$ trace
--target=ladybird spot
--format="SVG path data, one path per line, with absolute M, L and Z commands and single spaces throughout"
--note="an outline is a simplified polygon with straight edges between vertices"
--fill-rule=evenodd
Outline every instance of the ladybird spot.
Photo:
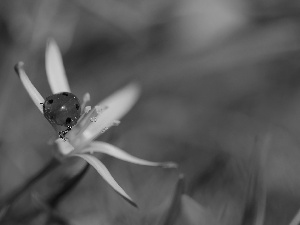
M 76 109 L 79 110 L 79 104 L 76 104 Z
M 68 93 L 64 92 L 64 93 L 61 94 L 67 96 L 68 96 Z
M 47 101 L 49 102 L 47 103 L 52 104 L 53 102 L 53 100 L 51 99 Z
M 71 118 L 69 116 L 66 120 L 66 124 L 70 124 L 71 122 Z

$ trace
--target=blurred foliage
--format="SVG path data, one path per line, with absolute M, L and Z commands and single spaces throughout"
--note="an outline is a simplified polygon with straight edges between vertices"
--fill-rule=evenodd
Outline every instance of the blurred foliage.
M 66 69 L 73 92 L 79 97 L 88 91 L 92 97 L 92 105 L 126 83 L 135 80 L 142 84 L 143 95 L 136 107 L 123 119 L 120 126 L 111 130 L 100 139 L 105 140 L 110 134 L 114 144 L 137 156 L 154 161 L 174 160 L 180 164 L 180 172 L 185 175 L 185 190 L 177 193 L 178 173 L 173 171 L 135 166 L 106 157 L 102 159 L 119 183 L 137 202 L 140 208 L 135 210 L 116 194 L 91 169 L 80 183 L 57 207 L 55 213 L 43 210 L 27 224 L 80 224 L 256 224 L 289 224 L 300 208 L 299 146 L 300 142 L 300 81 L 299 77 L 300 17 L 300 5 L 298 1 L 268 0 L 243 1 L 233 0 L 160 0 L 94 1 L 75 0 L 69 1 L 53 0 L 31 1 L 1 0 L 0 5 L 0 83 L 0 197 L 4 197 L 42 167 L 52 156 L 49 139 L 55 135 L 47 122 L 34 106 L 13 71 L 14 64 L 20 60 L 24 61 L 31 80 L 45 97 L 51 93 L 45 77 L 44 61 L 45 44 L 49 36 L 55 38 L 62 50 Z M 76 162 L 71 161 L 48 176 L 14 207 L 15 219 L 41 208 L 33 193 L 41 200 L 60 187 L 62 181 L 79 170 Z M 169 214 L 176 215 L 167 220 Z M 178 213 L 172 214 L 173 208 Z

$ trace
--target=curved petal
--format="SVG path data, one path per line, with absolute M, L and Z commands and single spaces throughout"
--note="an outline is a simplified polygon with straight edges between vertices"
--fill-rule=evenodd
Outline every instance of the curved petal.
M 94 141 L 87 147 L 81 150 L 81 153 L 96 152 L 104 153 L 119 159 L 125 161 L 135 164 L 147 166 L 160 166 L 166 168 L 177 168 L 176 164 L 172 162 L 153 162 L 138 158 L 134 156 L 133 156 L 126 152 L 118 148 L 117 147 L 107 143 L 98 141 Z
M 40 94 L 38 91 L 31 82 L 28 77 L 23 68 L 24 64 L 23 62 L 20 62 L 15 65 L 15 70 L 19 77 L 23 85 L 28 93 L 32 99 L 34 103 L 41 112 L 42 113 L 43 113 L 43 109 L 42 104 L 44 103 L 44 99 Z
M 95 157 L 87 154 L 75 154 L 71 156 L 76 156 L 81 158 L 88 162 L 91 166 L 93 166 L 96 170 L 111 187 L 126 200 L 131 204 L 136 207 L 137 207 L 137 205 L 125 192 L 118 184 L 111 175 L 110 173 L 103 163 Z
M 56 43 L 53 39 L 49 39 L 47 44 L 46 51 L 45 59 L 46 71 L 49 84 L 52 91 L 52 93 L 67 92 L 71 92 L 70 89 L 66 75 L 65 71 L 61 54 L 59 49 Z
M 101 134 L 110 127 L 113 126 L 115 121 L 121 119 L 133 106 L 136 102 L 140 94 L 140 87 L 135 83 L 131 83 L 122 89 L 116 92 L 98 104 L 98 106 L 100 107 L 107 108 L 96 116 L 96 122 L 90 122 L 88 116 L 94 113 L 95 109 L 91 111 L 83 121 L 84 124 L 79 125 L 83 127 L 82 131 L 74 140 L 74 146 L 81 146 L 85 145 L 89 142 L 94 139 Z

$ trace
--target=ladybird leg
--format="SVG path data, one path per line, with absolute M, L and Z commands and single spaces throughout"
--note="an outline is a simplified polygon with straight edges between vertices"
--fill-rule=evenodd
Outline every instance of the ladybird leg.
M 59 131 L 58 135 L 59 133 L 59 138 L 64 139 L 62 140 L 66 141 L 66 137 L 65 137 L 68 132 L 71 131 L 72 127 L 71 126 L 67 126 L 67 129 L 63 131 Z
M 62 140 L 66 141 L 65 134 L 66 136 L 66 131 L 59 131 L 58 135 L 59 133 L 59 138 L 64 139 Z
M 67 128 L 65 132 L 66 132 L 66 135 L 70 130 L 71 132 L 72 127 L 71 126 L 67 126 Z
M 59 138 L 63 139 L 65 142 L 66 140 L 64 136 L 64 131 L 59 131 L 58 134 L 59 134 Z

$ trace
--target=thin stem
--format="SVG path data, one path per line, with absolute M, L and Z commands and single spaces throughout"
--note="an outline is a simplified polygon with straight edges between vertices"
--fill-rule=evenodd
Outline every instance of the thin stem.
M 47 200 L 47 204 L 52 208 L 55 208 L 59 202 L 77 186 L 84 176 L 88 170 L 89 169 L 89 165 L 87 162 L 86 164 L 82 169 L 80 172 L 70 179 L 63 185 L 61 189 L 60 189 L 55 193 Z
M 178 180 L 174 191 L 173 196 L 171 200 L 170 206 L 166 213 L 166 215 L 164 216 L 159 224 L 163 225 L 167 225 L 174 224 L 179 212 L 181 208 L 181 198 L 184 192 L 184 184 L 185 186 L 184 180 L 184 176 L 183 174 L 179 174 Z
M 49 217 L 50 222 L 52 218 L 53 219 L 57 221 L 59 219 L 61 223 L 62 221 L 66 224 L 68 224 L 68 221 L 63 218 L 59 213 L 55 211 L 56 206 L 63 200 L 63 198 L 67 196 L 78 184 L 84 176 L 88 170 L 89 168 L 89 164 L 85 164 L 87 165 L 83 168 L 82 168 L 80 172 L 71 178 L 57 191 L 50 196 L 47 200 L 43 201 L 41 200 L 43 199 L 37 199 L 41 205 L 41 207 L 32 209 L 31 211 L 18 217 L 20 218 L 14 218 L 16 222 L 28 223 L 45 211 L 46 211 Z
M 52 158 L 40 171 L 26 181 L 22 186 L 18 188 L 14 191 L 6 198 L 5 199 L 0 201 L 0 221 L 5 215 L 9 209 L 11 205 L 19 199 L 27 190 L 31 188 L 34 184 L 56 168 L 61 164 L 60 160 L 56 158 Z

